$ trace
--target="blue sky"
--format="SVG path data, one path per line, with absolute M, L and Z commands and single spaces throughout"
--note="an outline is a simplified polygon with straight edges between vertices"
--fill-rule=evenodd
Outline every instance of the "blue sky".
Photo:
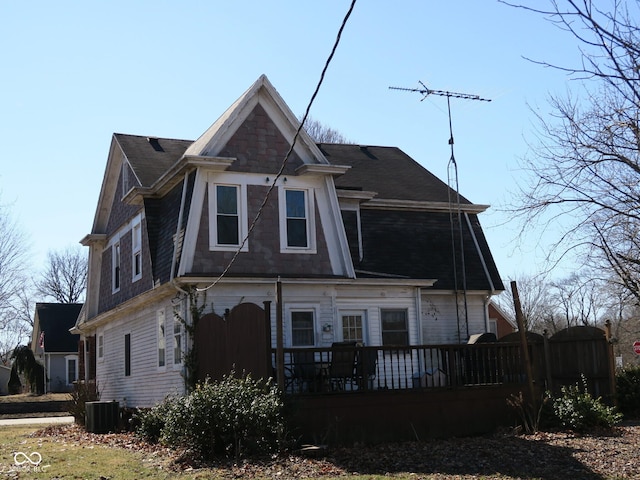
M 47 252 L 76 244 L 91 229 L 111 137 L 114 132 L 195 140 L 264 72 L 297 116 L 303 113 L 351 0 L 299 1 L 140 1 L 76 2 L 64 1 L 0 2 L 0 48 L 3 73 L 0 77 L 0 197 L 29 238 L 34 270 L 41 267 Z M 475 94 L 493 100 L 489 103 L 452 99 L 453 127 L 461 193 L 475 203 L 492 205 L 480 218 L 503 279 L 527 272 L 537 272 L 544 243 L 532 237 L 516 248 L 517 227 L 500 209 L 512 201 L 516 182 L 525 180 L 518 168 L 518 159 L 527 153 L 527 141 L 532 141 L 535 121 L 530 109 L 546 114 L 548 93 L 562 93 L 570 86 L 564 73 L 530 63 L 523 56 L 569 66 L 579 62 L 575 41 L 537 15 L 490 0 L 417 1 L 359 0 L 343 33 L 342 39 L 310 115 L 359 144 L 397 146 L 445 181 L 450 154 L 446 98 L 431 96 L 422 102 L 420 94 L 390 90 L 389 86 L 416 88 L 422 80 L 429 88 Z

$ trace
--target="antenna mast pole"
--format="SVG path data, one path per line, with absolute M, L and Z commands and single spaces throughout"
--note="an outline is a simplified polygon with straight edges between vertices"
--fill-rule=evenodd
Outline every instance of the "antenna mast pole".
M 421 102 L 430 95 L 443 96 L 447 98 L 448 116 L 449 129 L 450 137 L 448 142 L 451 150 L 451 155 L 448 164 L 449 203 L 452 250 L 454 284 L 456 299 L 456 313 L 458 325 L 458 338 L 461 342 L 458 278 L 455 244 L 454 221 L 451 194 L 452 183 L 451 174 L 452 170 L 455 184 L 453 188 L 456 195 L 457 216 L 459 239 L 459 244 L 461 265 L 464 308 L 464 316 L 466 328 L 466 335 L 469 339 L 469 330 L 467 296 L 466 273 L 464 250 L 464 243 L 462 229 L 462 218 L 460 203 L 460 197 L 458 179 L 458 171 L 454 153 L 454 140 L 452 126 L 452 119 L 450 103 L 450 98 L 479 101 L 490 102 L 491 100 L 472 94 L 430 89 L 421 81 L 419 81 L 422 88 L 414 88 L 390 87 L 388 89 L 420 93 L 422 95 Z

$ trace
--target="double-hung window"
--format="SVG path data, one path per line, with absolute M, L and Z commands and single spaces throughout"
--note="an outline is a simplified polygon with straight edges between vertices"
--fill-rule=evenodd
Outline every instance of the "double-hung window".
M 102 360 L 104 357 L 104 336 L 102 335 L 98 335 L 97 340 L 97 354 L 98 360 Z
M 142 278 L 142 232 L 140 219 L 138 218 L 134 223 L 132 229 L 132 281 L 136 281 Z
M 232 245 L 236 246 L 240 244 L 239 217 L 239 190 L 238 186 L 230 185 L 216 185 L 216 222 L 217 244 L 222 245 Z
M 157 313 L 157 338 L 158 366 L 161 370 L 165 367 L 166 363 L 165 358 L 166 354 L 165 327 L 165 314 L 164 310 L 159 310 Z
M 409 345 L 409 338 L 407 312 L 407 309 L 382 309 L 381 314 L 382 344 L 387 345 L 402 346 Z
M 310 346 L 315 346 L 315 333 L 314 310 L 291 310 L 291 345 L 295 347 Z
M 112 290 L 114 293 L 120 290 L 121 280 L 121 263 L 120 242 L 118 241 L 112 248 Z
M 183 351 L 183 335 L 182 324 L 178 321 L 174 319 L 173 330 L 173 358 L 174 365 L 178 365 L 182 363 Z
M 223 179 L 217 178 L 209 182 L 210 237 L 210 250 L 236 250 L 241 244 L 247 233 L 246 189 L 244 185 L 229 183 L 218 183 Z M 246 243 L 243 247 L 243 252 L 248 250 Z M 233 181 L 238 179 L 228 179 Z
M 312 213 L 314 210 L 312 190 L 289 188 L 283 188 L 280 193 L 280 210 L 281 220 L 280 226 L 281 242 L 281 250 L 284 252 L 296 252 L 315 253 L 315 231 Z

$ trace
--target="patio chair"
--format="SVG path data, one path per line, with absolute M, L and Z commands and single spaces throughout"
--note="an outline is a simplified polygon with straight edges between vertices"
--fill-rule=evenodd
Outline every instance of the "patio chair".
M 317 375 L 315 361 L 315 355 L 313 351 L 305 350 L 302 349 L 297 351 L 292 352 L 292 381 L 293 387 L 298 386 L 297 391 L 301 392 L 314 390 Z
M 373 383 L 377 373 L 377 369 L 378 351 L 370 349 L 360 349 L 358 353 L 356 361 L 356 379 L 359 389 L 373 389 Z
M 334 342 L 331 347 L 331 360 L 329 368 L 329 377 L 332 390 L 345 390 L 348 383 L 353 384 L 355 378 L 356 350 L 356 342 Z

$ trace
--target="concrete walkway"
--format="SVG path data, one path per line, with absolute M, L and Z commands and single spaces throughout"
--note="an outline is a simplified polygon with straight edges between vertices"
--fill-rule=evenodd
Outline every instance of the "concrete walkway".
M 66 424 L 74 422 L 74 416 L 52 416 L 50 417 L 30 417 L 10 419 L 0 419 L 0 426 L 20 425 L 39 424 Z

